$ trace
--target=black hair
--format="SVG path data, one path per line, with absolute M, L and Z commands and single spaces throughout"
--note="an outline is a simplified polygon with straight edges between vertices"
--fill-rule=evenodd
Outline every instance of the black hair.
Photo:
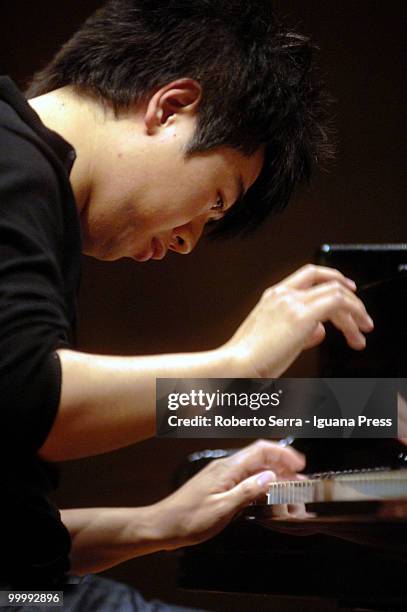
M 188 149 L 189 154 L 222 146 L 233 147 L 248 156 L 265 145 L 265 161 L 260 176 L 241 202 L 237 203 L 216 226 L 215 235 L 236 233 L 254 228 L 271 212 L 280 211 L 286 206 L 297 182 L 310 176 L 312 168 L 316 162 L 322 162 L 332 155 L 326 97 L 312 62 L 314 48 L 309 38 L 287 30 L 273 10 L 270 0 L 111 0 L 88 19 L 75 35 L 65 44 L 49 65 L 35 75 L 27 92 L 28 97 L 34 97 L 67 85 L 111 103 L 117 112 L 140 100 L 171 81 L 181 77 L 193 78 L 201 84 L 203 94 L 199 109 L 197 129 Z

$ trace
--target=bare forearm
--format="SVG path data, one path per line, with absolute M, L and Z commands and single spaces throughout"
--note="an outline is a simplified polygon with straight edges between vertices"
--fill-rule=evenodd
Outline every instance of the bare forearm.
M 71 569 L 74 574 L 80 575 L 99 572 L 132 558 L 161 550 L 165 547 L 166 543 L 159 532 L 159 522 L 154 505 L 138 508 L 90 508 L 61 510 L 62 520 L 70 533 L 72 539 L 71 560 Z
M 141 357 L 113 357 L 88 354 L 67 350 L 59 350 L 62 367 L 62 389 L 59 411 L 53 427 L 40 453 L 43 458 L 55 461 L 71 459 L 102 453 L 125 446 L 154 435 L 155 431 L 155 390 L 156 378 L 219 377 L 232 375 L 232 368 L 229 364 L 230 360 L 225 351 L 220 350 L 187 354 L 164 355 Z
M 355 284 L 334 269 L 305 266 L 276 286 L 267 290 L 257 305 L 226 344 L 217 350 L 199 353 L 127 358 L 90 355 L 64 350 L 59 351 L 62 363 L 62 395 L 57 420 L 40 452 L 43 457 L 52 460 L 76 458 L 108 451 L 124 446 L 153 435 L 155 430 L 155 378 L 265 377 L 273 378 L 282 374 L 305 347 L 314 346 L 322 341 L 325 335 L 324 322 L 330 321 L 343 332 L 350 346 L 358 351 L 366 345 L 364 334 L 373 329 L 373 323 L 361 301 L 354 294 Z

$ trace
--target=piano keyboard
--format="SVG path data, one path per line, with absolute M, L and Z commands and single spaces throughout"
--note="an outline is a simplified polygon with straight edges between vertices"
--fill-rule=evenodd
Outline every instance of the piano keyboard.
M 397 499 L 407 499 L 407 469 L 391 470 L 381 469 L 323 473 L 310 475 L 307 480 L 289 481 L 276 481 L 271 484 L 267 494 L 267 505 L 351 501 L 367 501 Z

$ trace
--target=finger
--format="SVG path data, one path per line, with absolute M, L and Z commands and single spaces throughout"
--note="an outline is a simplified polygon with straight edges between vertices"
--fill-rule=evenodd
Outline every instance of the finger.
M 373 321 L 367 312 L 363 302 L 350 291 L 335 281 L 326 283 L 311 288 L 305 292 L 304 299 L 304 303 L 309 305 L 314 303 L 317 307 L 315 312 L 321 307 L 320 315 L 317 319 L 322 321 L 327 319 L 320 318 L 324 316 L 323 309 L 326 309 L 325 314 L 331 321 L 333 315 L 341 311 L 350 313 L 357 324 L 362 331 L 367 332 L 371 331 L 374 326 Z
M 326 335 L 326 332 L 324 326 L 320 321 L 316 326 L 315 330 L 309 340 L 304 347 L 304 349 L 309 349 L 313 348 L 321 343 L 324 339 Z
M 348 323 L 348 316 L 350 316 L 352 320 L 359 330 L 366 332 L 372 331 L 373 327 L 373 323 L 371 319 L 361 303 L 357 300 L 350 298 L 346 295 L 339 299 L 336 295 L 329 296 L 328 293 L 326 304 L 326 315 L 336 326 L 347 325 Z
M 291 482 L 300 480 L 301 481 L 308 480 L 308 476 L 304 474 L 293 472 L 290 470 L 282 470 L 282 471 L 278 473 L 277 478 L 278 481 L 282 481 Z
M 259 440 L 229 457 L 222 460 L 227 466 L 231 468 L 235 482 L 239 482 L 252 475 L 261 471 L 270 469 L 278 474 L 287 471 L 293 474 L 298 471 L 302 470 L 305 466 L 305 458 L 301 453 L 290 447 L 283 447 L 274 442 L 263 440 Z
M 363 335 L 360 331 L 360 327 L 367 328 L 367 323 L 361 324 L 361 315 L 359 306 L 352 301 L 345 301 L 339 306 L 334 296 L 328 294 L 320 298 L 313 303 L 314 314 L 317 318 L 321 318 L 325 321 L 330 320 L 336 328 L 341 331 L 350 347 L 356 350 L 360 350 L 365 349 L 366 341 Z
M 225 494 L 229 507 L 237 511 L 245 507 L 263 495 L 266 495 L 272 482 L 276 481 L 276 476 L 274 472 L 270 470 L 267 470 L 251 476 L 239 483 Z
M 299 289 L 306 289 L 316 284 L 332 281 L 337 281 L 352 291 L 356 291 L 356 285 L 354 281 L 346 277 L 336 269 L 327 267 L 309 264 L 304 266 L 284 280 L 281 284 L 288 288 Z
M 274 471 L 266 470 L 249 477 L 234 487 L 233 492 L 236 497 L 241 500 L 242 505 L 246 505 L 259 497 L 268 493 L 271 484 L 280 479 Z M 286 472 L 284 480 L 289 481 L 306 479 L 303 476 L 294 474 L 291 472 Z
M 356 323 L 350 314 L 345 313 L 341 313 L 336 316 L 332 317 L 332 322 L 336 328 L 340 330 L 343 334 L 349 346 L 355 350 L 363 350 L 366 346 L 366 340 L 364 336 L 360 331 Z
M 253 443 L 232 456 L 231 461 L 235 460 L 242 465 L 244 465 L 249 469 L 251 474 L 261 470 L 270 468 L 274 471 L 282 472 L 287 470 L 292 473 L 302 470 L 305 466 L 305 459 L 304 455 L 292 447 L 283 446 L 276 442 L 260 439 Z
M 297 504 L 290 504 L 287 506 L 287 510 L 289 517 L 298 519 L 302 519 L 311 518 L 315 516 L 315 514 L 308 512 L 306 508 L 305 504 L 301 503 Z
M 287 504 L 272 504 L 274 505 L 270 506 L 272 517 L 275 518 L 285 519 L 289 517 L 288 506 Z

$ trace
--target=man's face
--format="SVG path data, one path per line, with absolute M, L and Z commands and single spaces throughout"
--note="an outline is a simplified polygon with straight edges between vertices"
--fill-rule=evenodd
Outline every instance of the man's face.
M 108 144 L 99 152 L 94 171 L 93 187 L 88 203 L 81 216 L 84 239 L 84 252 L 99 259 L 110 260 L 126 257 L 142 262 L 152 259 L 162 259 L 169 250 L 184 254 L 191 252 L 197 243 L 207 222 L 219 219 L 254 182 L 260 173 L 264 154 L 260 151 L 248 158 L 230 148 L 220 148 L 207 152 L 186 156 L 184 152 L 195 130 L 195 121 L 187 116 L 178 118 L 152 137 L 135 128 L 134 122 L 125 119 L 117 121 L 113 131 L 108 132 Z

